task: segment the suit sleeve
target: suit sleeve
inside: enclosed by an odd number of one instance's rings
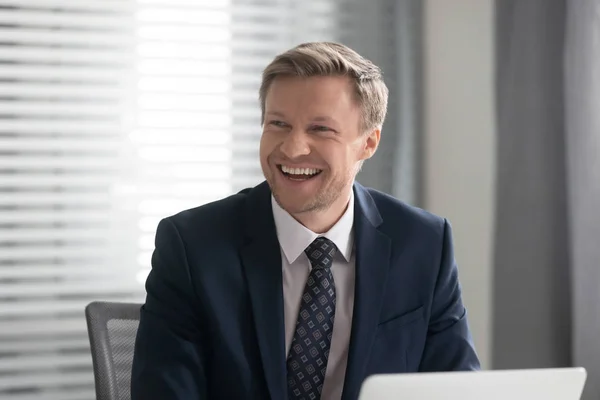
[[[152,261],[152,269],[146,281],[147,298],[141,309],[140,321],[136,339],[131,381],[131,400],[173,399],[203,399],[207,398],[204,358],[206,346],[203,345],[203,336],[199,302],[194,290],[183,242],[174,224],[168,219],[164,219],[158,225]]]
[[[461,298],[461,289],[458,277],[458,272],[454,257],[451,227],[448,222],[444,219],[444,230],[441,260],[433,297],[431,314],[425,347],[419,370],[423,372],[471,370],[480,370],[480,364],[474,346],[467,320],[467,313]]]

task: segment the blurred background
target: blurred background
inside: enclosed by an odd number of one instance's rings
[[[142,302],[156,225],[162,217],[214,200],[263,181],[257,156],[261,129],[258,93],[261,71],[276,54],[307,40],[332,40],[344,43],[381,66],[392,95],[379,149],[357,180],[448,218],[453,225],[457,260],[474,338],[485,369],[579,366],[589,369],[585,399],[600,399],[600,63],[600,0],[97,0],[0,0],[0,398],[10,400],[49,399],[94,399],[92,363],[83,310],[91,300]]]

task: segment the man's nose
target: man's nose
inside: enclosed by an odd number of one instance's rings
[[[307,155],[310,153],[310,148],[308,138],[306,133],[299,129],[295,129],[290,131],[284,140],[280,148],[281,151],[287,158],[292,159]]]

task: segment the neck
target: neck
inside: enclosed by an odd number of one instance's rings
[[[329,231],[339,220],[346,210],[348,206],[350,198],[350,191],[344,195],[339,196],[330,207],[324,210],[320,210],[303,213],[293,216],[295,219],[307,228],[316,233],[321,234]]]

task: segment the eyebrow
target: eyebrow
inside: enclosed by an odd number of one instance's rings
[[[283,113],[276,111],[270,111],[266,113],[266,115],[279,117],[284,118],[285,118],[285,115]]]
[[[311,121],[316,122],[329,122],[334,124],[338,124],[336,120],[330,117],[326,116],[319,116],[312,118]],[[286,118],[284,113],[277,111],[270,111],[266,113],[266,115],[271,116],[283,118]]]
[[[330,117],[324,116],[318,116],[312,119],[312,120],[316,122],[330,122],[336,124],[337,124],[337,121],[334,119]]]

